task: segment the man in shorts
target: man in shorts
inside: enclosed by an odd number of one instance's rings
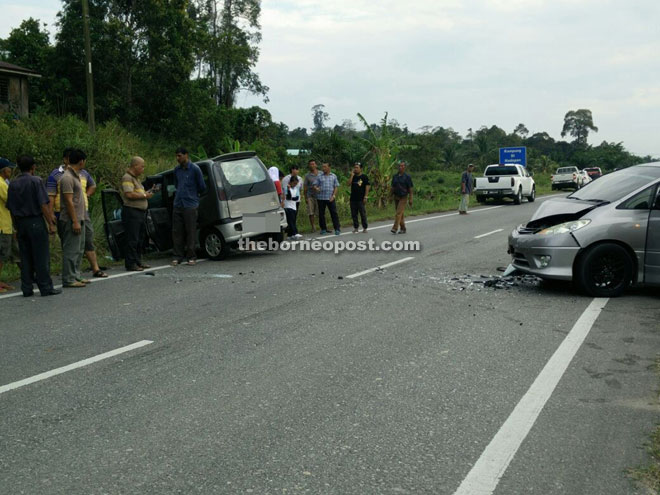
[[[10,213],[6,205],[8,193],[9,180],[16,165],[5,158],[0,158],[0,275],[1,277],[3,265],[12,260],[12,248],[14,236],[13,225]],[[14,288],[10,285],[0,281],[0,294]]]
[[[319,173],[317,165],[314,160],[309,160],[308,165],[309,172],[305,176],[303,186],[303,194],[305,198],[311,227],[311,232],[315,233],[315,217],[319,217],[319,211],[317,199],[317,195],[320,190],[316,184]]]

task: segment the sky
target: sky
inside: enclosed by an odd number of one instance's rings
[[[378,122],[385,113],[414,132],[425,126],[450,127],[464,136],[469,128],[496,125],[510,132],[521,122],[532,132],[545,132],[559,140],[565,112],[582,108],[590,109],[599,132],[589,135],[589,143],[620,142],[634,154],[660,156],[660,0],[407,0],[262,0],[260,59],[256,67],[262,82],[269,87],[269,103],[245,93],[238,97],[239,106],[262,105],[270,111],[274,120],[286,123],[291,128],[312,126],[311,106],[322,103],[330,116],[329,126],[351,119],[359,129],[356,113],[361,112],[369,122]],[[4,23],[0,27],[0,37],[4,37],[25,18],[32,16],[49,24],[50,31],[55,33],[54,18],[60,6],[59,0],[0,0]]]

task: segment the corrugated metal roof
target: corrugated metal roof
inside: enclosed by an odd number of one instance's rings
[[[41,75],[33,70],[24,68],[4,61],[0,61],[0,72],[6,73],[10,73],[24,75],[28,76],[41,77]]]

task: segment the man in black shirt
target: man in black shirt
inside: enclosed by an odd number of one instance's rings
[[[31,156],[24,155],[18,158],[18,164],[21,174],[10,183],[8,190],[7,208],[10,210],[16,226],[21,260],[21,286],[24,297],[29,297],[33,295],[34,274],[36,273],[36,282],[42,296],[60,294],[60,290],[54,289],[50,273],[49,236],[55,233],[55,220],[50,208],[47,193],[42,180],[34,175],[36,168],[34,160]]]
[[[363,229],[363,234],[367,232],[368,222],[367,224],[366,206],[368,193],[370,189],[370,183],[367,175],[363,174],[361,164],[356,162],[348,182],[351,188],[350,199],[350,207],[353,224],[353,233],[357,233],[359,224],[358,221],[358,212],[360,216]]]

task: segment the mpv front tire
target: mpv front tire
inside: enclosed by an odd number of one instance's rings
[[[612,243],[603,243],[590,248],[581,256],[574,273],[576,283],[581,290],[592,297],[619,297],[631,283],[633,271],[633,262],[629,254],[622,246]]]

